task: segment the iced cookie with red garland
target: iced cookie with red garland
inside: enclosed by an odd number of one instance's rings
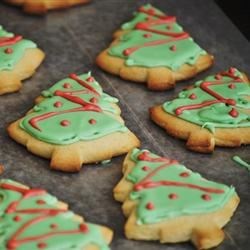
[[[97,63],[103,70],[116,75],[120,75],[121,78],[137,82],[147,83],[148,88],[155,90],[163,90],[173,88],[176,81],[183,80],[194,76],[199,72],[204,70],[211,66],[213,62],[213,57],[200,47],[180,25],[176,21],[176,17],[166,15],[162,12],[149,4],[139,8],[132,20],[122,25],[119,31],[114,34],[115,39],[108,49],[104,50],[97,58]]]
[[[33,250],[37,249],[52,250],[58,249],[93,250],[109,250],[108,244],[112,241],[112,231],[105,227],[88,223],[86,223],[82,217],[68,210],[68,205],[62,202],[42,189],[33,189],[8,179],[2,179],[0,182],[0,230],[1,234],[0,241],[0,250]]]
[[[44,53],[39,49],[35,43],[29,40],[25,39],[19,35],[15,35],[4,30],[2,26],[0,26],[0,95],[7,93],[18,91],[22,86],[21,81],[33,75],[37,67],[40,65],[44,58]]]
[[[217,246],[224,240],[224,234],[222,228],[227,224],[237,207],[239,202],[239,198],[236,193],[234,188],[204,179],[200,174],[193,172],[175,160],[160,157],[146,150],[133,149],[127,156],[123,165],[123,177],[114,190],[114,196],[117,201],[123,202],[123,210],[124,214],[128,219],[125,226],[125,234],[128,239],[143,240],[158,240],[162,243],[173,243],[191,241],[195,245],[197,249],[205,249]]]
[[[77,5],[88,3],[91,0],[5,0],[6,2],[17,6],[21,6],[22,7],[24,12],[31,14],[46,14],[48,10],[61,9],[63,9],[71,7]]]
[[[223,72],[205,78],[205,80],[196,82],[193,87],[181,91],[176,99],[166,102],[162,105],[156,106],[150,109],[150,114],[153,121],[160,126],[164,128],[169,134],[182,139],[187,140],[187,147],[192,150],[205,153],[209,153],[214,151],[215,146],[232,147],[238,147],[244,144],[250,144],[250,86],[249,81],[246,76],[235,68],[231,68],[227,71]]]
[[[81,75],[70,74],[69,77],[58,82],[48,90],[42,92],[42,96],[37,99],[37,105],[21,119],[11,124],[8,128],[9,135],[18,142],[26,146],[29,151],[40,156],[51,159],[51,168],[71,172],[79,171],[83,163],[94,163],[109,159],[114,156],[126,153],[132,148],[139,145],[139,141],[135,135],[125,126],[124,122],[120,116],[120,110],[117,104],[117,99],[103,92],[102,88],[90,73]]]

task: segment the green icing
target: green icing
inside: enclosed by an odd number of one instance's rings
[[[36,48],[38,46],[33,42],[29,40],[23,39],[14,44],[6,46],[1,46],[1,42],[0,45],[0,71],[7,70],[12,70],[14,66],[18,63],[23,56],[25,52],[26,49],[32,48]],[[0,24],[0,41],[4,38],[9,38],[14,37],[14,34],[8,32],[4,30],[2,26]],[[12,53],[5,53],[5,50],[10,48],[11,50],[12,48]]]
[[[0,37],[12,37],[15,35],[12,33],[6,31],[6,29],[5,31],[1,25],[0,26]]]
[[[87,89],[71,78],[66,78],[56,83],[54,86],[47,90],[42,92],[42,94],[45,99],[33,108],[32,112],[26,115],[24,119],[20,123],[20,127],[33,136],[40,140],[54,144],[68,144],[83,140],[93,140],[117,131],[122,132],[127,131],[127,129],[122,121],[116,119],[119,117],[118,111],[112,106],[119,101],[115,98],[103,93],[101,86],[95,80],[88,84],[92,87],[99,93],[99,96],[92,92],[78,93],[75,91],[86,91]],[[74,112],[71,110],[83,107],[79,104],[56,95],[54,93],[59,90],[64,92],[71,91],[76,93],[71,95],[82,101],[89,103],[92,98],[96,98],[97,102],[97,106],[101,108],[102,112],[88,111],[82,111]],[[30,120],[41,115],[45,115],[51,112],[56,112],[55,115],[46,119],[42,120],[37,123],[40,129],[40,130],[30,125]],[[87,78],[91,77],[90,73],[78,76],[79,79],[86,81]],[[63,126],[60,124],[64,119],[70,122],[69,126]],[[69,83],[72,87],[69,89],[64,89],[64,83]],[[63,105],[60,107],[54,107],[55,102],[59,102]],[[91,124],[89,120],[95,120],[95,124]]]
[[[45,192],[41,194],[36,194],[26,198],[19,192],[3,188],[2,185],[7,184],[16,187],[21,187],[19,183],[6,179],[1,179],[0,184],[0,250],[5,250],[10,249],[8,245],[18,231],[19,233],[16,239],[17,242],[31,237],[37,237],[37,239],[27,240],[11,249],[16,250],[38,249],[55,250],[83,250],[88,244],[93,244],[97,246],[102,250],[108,250],[109,248],[106,243],[98,226],[97,225],[86,223],[87,231],[83,232],[79,231],[79,227],[82,223],[76,220],[73,212],[67,210],[63,212],[50,216],[46,216],[43,211],[36,213],[28,212],[22,213],[20,210],[40,209],[45,210],[57,210],[57,198]],[[17,202],[18,204],[14,212],[6,212],[7,210],[13,202]],[[43,238],[44,235],[53,233],[54,232],[65,232],[63,233],[56,233]],[[37,204],[38,200],[46,202],[43,204]],[[67,233],[67,231],[75,231],[75,233]],[[44,244],[44,248],[38,246],[40,244]],[[56,225],[56,227],[52,229],[51,225]],[[14,220],[17,216],[20,220]],[[40,221],[36,219],[43,217]],[[23,232],[19,231],[23,227]]]
[[[145,21],[148,16],[148,14],[141,12],[140,13],[139,11],[134,13],[134,18],[130,21],[123,24],[121,28],[125,31],[128,30],[134,29],[136,24],[140,22]],[[155,8],[150,4],[147,4],[142,7],[146,10],[148,10],[153,9],[156,15],[164,16],[164,13],[159,10]],[[159,18],[152,16],[153,21],[154,20],[156,20]]]
[[[249,97],[250,91],[250,85],[242,79],[242,73],[235,69],[235,76],[239,77],[239,81],[235,83],[233,78],[229,76],[220,76],[223,78],[217,84],[207,87],[211,90],[226,99],[232,99],[236,101],[236,105],[228,105],[222,102],[220,102],[199,108],[190,110],[183,111],[178,117],[182,119],[206,128],[212,132],[214,132],[216,128],[227,128],[250,127],[250,117],[249,113],[250,105]],[[196,104],[200,104],[204,102],[217,100],[215,97],[202,89],[200,87],[203,82],[211,82],[216,81],[214,75],[206,77],[204,81],[199,81],[194,84],[194,88],[181,91],[176,99],[163,103],[163,109],[168,113],[174,115],[177,108],[184,106]],[[232,108],[236,109],[239,114],[235,117],[229,115]],[[189,98],[192,93],[198,98],[194,99]],[[234,84],[235,88],[229,88],[229,84]]]
[[[246,170],[250,171],[250,164],[245,161],[238,156],[233,156],[233,158],[232,159],[242,167],[248,169]]]
[[[223,207],[235,193],[234,188],[207,180],[201,177],[201,175],[193,172],[182,165],[176,162],[164,167],[161,166],[165,164],[159,156],[158,156],[145,150],[134,149],[131,154],[131,159],[135,164],[133,168],[126,179],[136,185],[143,182],[146,183],[154,183],[166,181],[196,185],[204,188],[213,189],[218,189],[222,191],[221,193],[215,193],[187,187],[171,185],[167,186],[167,185],[152,186],[148,188],[140,189],[136,191],[135,188],[130,194],[130,199],[139,201],[138,202],[136,210],[138,224],[148,224],[155,223],[181,216],[193,215],[213,212]],[[146,152],[152,159],[156,158],[161,159],[153,162],[143,159],[138,160],[138,156]],[[202,198],[204,194],[209,196],[211,200],[206,200]],[[149,203],[153,204],[153,209],[148,209],[146,205]],[[174,199],[168,198],[170,194],[178,196]],[[189,176],[183,177],[179,175],[182,173],[188,173]],[[146,165],[147,171],[143,170]],[[148,178],[147,175],[153,175]]]
[[[146,43],[156,42],[162,40],[166,40],[173,39],[173,37],[168,35],[156,34],[158,33],[136,29],[136,24],[144,22],[147,23],[146,18],[151,17],[150,21],[154,20],[158,21],[161,20],[158,16],[154,16],[138,11],[135,15],[134,19],[122,25],[122,29],[128,32],[121,36],[116,44],[111,46],[108,51],[109,55],[123,58],[127,66],[159,67],[167,67],[171,69],[176,70],[184,64],[194,64],[199,56],[207,53],[195,43],[191,37],[186,38],[181,40],[177,40],[161,44],[156,44],[152,46],[145,46]],[[170,25],[171,29],[166,29],[168,23],[149,25],[149,28],[158,31],[179,33],[183,32],[182,27],[175,22]],[[147,5],[142,7],[146,10],[154,10],[155,14],[163,17],[163,13],[150,5]],[[125,49],[139,46],[141,47],[130,55],[124,55],[123,53]],[[175,52],[170,49],[172,46],[176,46]],[[150,34],[150,37],[144,37],[145,34]]]

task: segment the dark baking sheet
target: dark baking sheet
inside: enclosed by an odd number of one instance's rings
[[[180,83],[175,90],[161,93],[148,91],[144,86],[127,82],[103,72],[94,65],[95,56],[111,42],[111,33],[118,28],[121,23],[131,18],[131,13],[139,6],[149,1],[131,0],[94,0],[92,4],[64,11],[51,12],[46,17],[34,17],[23,14],[20,10],[0,3],[0,23],[7,29],[36,41],[47,54],[47,58],[33,77],[26,81],[22,90],[18,93],[0,96],[0,162],[5,165],[5,172],[1,177],[11,178],[32,186],[45,188],[62,200],[68,202],[73,210],[82,215],[89,221],[106,225],[112,228],[115,232],[112,249],[117,250],[126,250],[135,249],[152,250],[171,249],[175,250],[194,249],[189,243],[179,244],[164,244],[126,240],[123,233],[124,218],[121,211],[121,205],[112,198],[112,189],[121,177],[121,164],[123,160],[123,156],[114,159],[108,165],[87,165],[77,174],[68,174],[52,171],[48,167],[49,161],[43,159],[28,153],[24,147],[16,143],[8,137],[5,128],[7,124],[23,115],[33,104],[34,99],[42,91],[72,72],[81,73],[91,70],[103,87],[105,91],[119,98],[123,116],[129,128],[135,132],[141,140],[143,148],[147,148],[160,154],[172,157],[187,165],[190,169],[198,171],[209,179],[235,186],[237,191],[241,198],[241,203],[231,222],[225,228],[226,237],[224,242],[216,249],[227,250],[249,249],[250,238],[249,173],[235,164],[230,158],[234,155],[239,155],[249,160],[250,146],[233,149],[219,148],[211,155],[198,154],[186,150],[184,142],[171,137],[149,120],[147,111],[149,107],[170,99],[183,87],[193,82],[193,80]],[[244,71],[250,73],[250,47],[249,43],[213,1],[189,0],[151,0],[151,3],[172,15],[177,15],[179,21],[203,47],[215,55],[215,66],[199,76],[194,80],[201,79],[208,74],[235,66]]]

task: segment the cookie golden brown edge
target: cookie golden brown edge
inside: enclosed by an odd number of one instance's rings
[[[9,135],[17,142],[27,147],[29,151],[44,158],[51,159],[50,167],[61,171],[72,172],[79,171],[83,164],[100,162],[128,152],[132,148],[141,144],[136,136],[126,127],[120,115],[121,111],[117,103],[119,100],[103,92],[99,84],[90,73],[80,75],[70,74],[67,78],[60,81],[47,90],[42,92],[42,96],[37,99],[37,103],[32,110],[22,118],[9,125],[8,130]]]
[[[166,15],[162,12],[149,4],[140,7],[132,20],[122,25],[121,29],[114,33],[114,40],[109,47],[99,54],[96,60],[97,65],[104,70],[112,74],[117,75],[126,80],[141,83],[146,83],[148,88],[152,90],[166,90],[174,87],[176,82],[190,78],[211,66],[213,62],[213,56],[209,54],[198,45],[194,41],[187,32],[183,31],[183,29],[176,21],[176,17]]]
[[[114,196],[116,200],[123,203],[122,208],[124,214],[127,219],[125,226],[125,234],[128,239],[149,241],[154,240],[163,243],[174,243],[191,241],[197,249],[206,249],[214,247],[220,244],[224,238],[224,233],[222,229],[229,221],[237,207],[240,200],[234,188],[228,186],[204,179],[200,174],[193,172],[175,160],[161,157],[147,150],[134,149],[129,152],[124,161],[123,166],[123,177],[114,189]]]
[[[186,145],[188,149],[203,153],[210,153],[214,151],[215,146],[226,147],[238,147],[242,145],[250,144],[250,86],[249,81],[246,75],[235,68],[231,68],[228,70],[208,77],[201,81],[196,82],[193,86],[183,90],[179,93],[177,98],[166,102],[161,105],[157,105],[149,109],[151,119],[158,125],[166,130],[167,133],[173,136],[187,141]]]

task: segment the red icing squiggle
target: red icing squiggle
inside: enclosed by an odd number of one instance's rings
[[[155,162],[173,162],[173,160],[169,160],[171,159],[161,157],[153,158],[150,156],[150,152],[146,151],[142,152],[139,156],[138,154],[138,159],[142,161]],[[175,162],[176,163],[177,163],[176,159]]]
[[[140,160],[152,162],[166,162],[155,169],[147,175],[147,176],[134,186],[134,191],[139,191],[144,189],[155,188],[161,186],[173,186],[184,187],[188,188],[195,189],[209,193],[221,194],[224,193],[224,190],[220,189],[213,188],[203,187],[202,186],[189,183],[182,182],[176,181],[170,181],[166,180],[158,181],[153,181],[152,178],[154,176],[160,171],[165,168],[173,166],[178,162],[176,160],[172,160],[160,157],[158,158],[153,158],[149,156],[149,152],[144,152],[142,153],[147,153],[144,158],[140,157],[142,154],[139,155],[138,158]]]
[[[91,86],[86,82],[78,78],[76,74],[70,74],[69,77],[77,82],[81,85],[89,90],[93,93],[97,95],[98,96],[100,96],[100,94]],[[88,81],[91,82],[93,81]]]
[[[127,56],[142,48],[152,46],[164,44],[166,44],[174,41],[181,40],[185,39],[189,37],[187,34],[183,34],[181,35],[173,38],[167,39],[158,40],[145,43],[144,44],[139,46],[135,46],[130,48],[125,49],[123,52],[124,55]]]
[[[231,70],[227,71],[229,72],[223,72],[215,77],[220,80],[211,81],[207,82],[203,82],[200,84],[200,88],[205,92],[210,95],[217,99],[216,100],[206,101],[203,102],[198,104],[194,104],[182,106],[179,107],[175,110],[175,114],[178,115],[182,114],[184,110],[189,110],[198,109],[215,104],[216,103],[224,103],[232,106],[236,105],[236,100],[232,99],[227,99],[220,95],[215,91],[210,88],[209,87],[209,86],[223,84],[227,83],[232,84],[242,83],[243,79],[235,75],[235,71]],[[226,81],[221,80],[220,76],[226,76],[231,78],[234,80]]]
[[[34,195],[45,193],[46,193],[46,191],[41,189],[26,189],[18,186],[14,186],[10,184],[4,183],[3,182],[0,186],[1,188],[6,189],[7,189],[18,192],[25,196],[26,198],[30,197]]]
[[[36,129],[39,130],[41,130],[37,124],[39,122],[55,116],[67,113],[77,112],[90,111],[97,112],[101,112],[98,106],[96,109],[94,106],[90,105],[85,105],[87,106],[72,109],[64,111],[56,112],[50,112],[33,118],[29,120],[30,125]]]
[[[178,115],[182,114],[184,112],[182,111],[189,110],[190,110],[202,108],[208,106],[209,106],[216,103],[220,103],[222,101],[216,100],[212,100],[214,101],[205,101],[201,103],[198,104],[188,105],[183,106],[179,107],[175,110],[175,114]]]
[[[236,101],[232,99],[226,99],[220,95],[216,92],[209,88],[209,86],[213,85],[217,85],[221,83],[224,83],[222,82],[215,81],[211,82],[204,82],[200,84],[200,88],[204,91],[206,92],[217,99],[218,100],[224,103],[231,105],[235,105],[236,103]]]
[[[72,102],[80,105],[86,108],[86,109],[90,109],[97,112],[101,112],[101,108],[98,106],[92,103],[85,102],[84,100],[76,96],[74,96],[71,94],[69,94],[59,90],[58,90],[54,92],[54,96],[59,96]],[[79,94],[79,92],[78,90],[76,94]],[[74,93],[74,94],[76,93],[72,92],[70,93]]]
[[[23,39],[23,37],[19,35],[12,37],[1,37],[0,40],[0,47],[5,46],[13,45],[17,43],[18,42]]]
[[[141,22],[136,24],[135,29],[140,30],[142,30],[158,34],[163,35],[174,37],[177,37],[175,38],[182,36],[184,37],[184,34],[186,37],[184,38],[188,38],[189,37],[188,33],[184,32],[178,32],[180,33],[165,31],[152,29],[151,27],[156,25],[167,24],[176,22],[176,17],[172,16],[165,16],[165,17],[159,20],[150,20],[146,22]]]
[[[45,220],[49,218],[57,215],[61,213],[67,212],[67,209],[60,209],[52,208],[54,209],[47,208],[41,209],[37,209],[29,208],[31,209],[18,210],[18,206],[22,201],[31,197],[46,194],[46,191],[41,189],[27,189],[17,186],[10,184],[4,183],[0,185],[0,187],[3,189],[9,190],[20,193],[22,196],[20,200],[12,202],[7,209],[6,213],[25,213],[30,214],[37,213],[38,216],[30,220],[26,223],[20,227],[20,229],[16,231],[8,241],[7,246],[8,249],[14,250],[26,243],[37,241],[39,241],[50,238],[54,236],[61,235],[77,234],[81,233],[85,234],[88,230],[87,229],[87,225],[81,223],[78,228],[74,230],[67,230],[63,231],[63,230],[46,233],[42,235],[30,236],[31,237],[20,238],[21,235],[32,226]],[[18,221],[20,220],[15,220]]]
[[[94,103],[90,103],[85,101],[81,98],[75,95],[82,93],[86,93],[86,90],[68,91],[65,92],[60,90],[56,90],[54,93],[54,96],[59,96],[73,103],[75,103],[80,105],[83,107],[79,107],[68,110],[55,112],[51,112],[38,116],[34,117],[29,120],[30,125],[34,128],[41,131],[41,130],[38,125],[38,122],[42,121],[55,116],[67,113],[78,112],[89,111],[98,112],[102,112],[102,111],[101,107]],[[99,93],[91,86],[86,82],[78,78],[76,74],[70,74],[70,78],[74,80],[89,91],[99,97]]]
[[[147,10],[142,6],[143,7],[140,7],[138,11],[142,13],[144,13],[148,15],[160,18],[164,18],[166,16],[164,15],[160,15],[156,14],[154,9],[152,8],[151,8]]]
[[[145,47],[154,46],[168,43],[176,41],[181,40],[187,39],[189,36],[189,34],[185,32],[175,32],[158,30],[153,28],[153,26],[167,24],[172,24],[176,22],[176,17],[172,16],[158,15],[156,15],[154,9],[145,10],[143,7],[139,9],[139,12],[142,12],[148,14],[148,15],[157,17],[158,19],[153,20],[149,18],[147,21],[143,22],[137,23],[135,27],[136,30],[141,30],[149,32],[166,36],[170,36],[172,38],[166,39],[161,39],[145,43],[142,45],[131,47],[124,50],[123,53],[126,57],[138,50]],[[173,27],[168,25],[169,29]]]

